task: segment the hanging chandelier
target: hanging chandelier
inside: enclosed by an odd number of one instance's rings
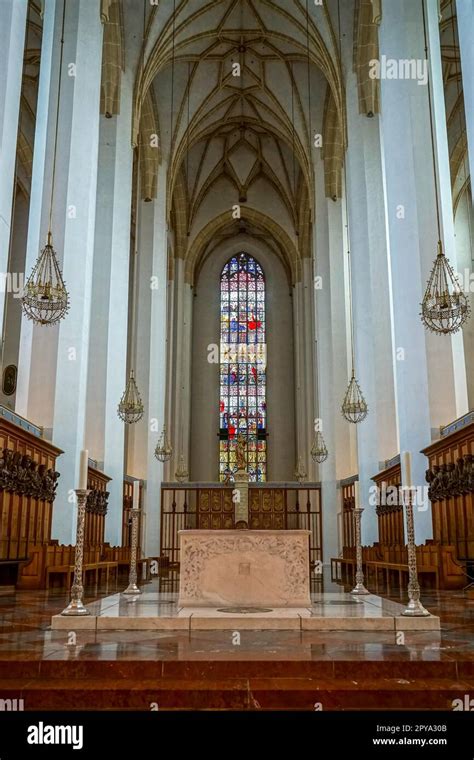
[[[328,457],[328,450],[325,443],[324,438],[321,432],[317,431],[312,445],[311,452],[311,456],[313,460],[318,463],[324,462]]]
[[[368,413],[368,406],[361,391],[360,387],[355,377],[355,372],[353,367],[351,379],[348,386],[341,409],[343,415],[346,420],[354,424],[357,424],[363,421],[366,417]]]
[[[466,296],[461,289],[455,274],[443,251],[441,241],[438,241],[438,253],[432,268],[421,307],[421,318],[425,327],[438,334],[451,334],[456,332],[461,328],[468,318],[470,313],[470,306]]]
[[[41,250],[31,273],[27,280],[22,297],[22,310],[27,318],[40,325],[54,325],[64,318],[69,308],[69,295],[65,285],[55,250],[52,245],[52,214],[55,186],[59,117],[61,90],[66,2],[64,2],[62,14],[62,26],[58,83],[58,92],[56,112],[51,189],[49,213],[49,222],[46,246]]]
[[[127,424],[132,424],[136,423],[142,418],[144,411],[144,407],[136,383],[133,370],[131,370],[128,382],[125,390],[117,409],[118,416]]]
[[[431,91],[428,81],[428,98],[434,186],[436,206],[438,241],[437,254],[430,275],[421,305],[421,319],[426,328],[439,335],[447,335],[456,333],[466,322],[470,314],[470,307],[466,295],[461,289],[458,281],[451,265],[444,253],[441,240],[440,205],[438,181],[436,169]],[[425,56],[428,61],[428,49],[425,5],[423,0],[422,5],[425,48]]]
[[[302,462],[301,456],[300,458],[299,456],[297,463],[294,474],[295,477],[298,482],[301,483],[306,479],[307,475],[307,473]]]
[[[163,463],[169,461],[171,458],[173,451],[171,444],[167,438],[166,425],[164,425],[160,438],[155,449],[155,456],[157,460]]]
[[[184,457],[182,454],[179,459],[179,464],[177,469],[175,473],[176,478],[179,483],[183,483],[189,479],[189,473],[185,463]]]
[[[41,252],[33,269],[26,283],[22,299],[22,306],[24,314],[36,324],[51,325],[58,323],[66,314],[69,308],[69,297],[51,240],[51,231],[49,231],[46,245]]]

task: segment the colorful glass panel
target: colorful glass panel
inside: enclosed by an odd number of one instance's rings
[[[242,435],[246,442],[247,468],[250,482],[262,482],[266,480],[266,367],[265,320],[265,282],[262,269],[254,258],[243,252],[230,259],[221,272],[221,319],[220,392],[220,480],[224,480],[237,469],[236,458],[237,435]]]

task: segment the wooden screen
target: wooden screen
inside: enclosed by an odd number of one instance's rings
[[[391,546],[405,545],[404,516],[404,511],[400,496],[401,478],[401,465],[398,463],[380,472],[372,478],[378,489],[379,500],[376,509],[378,521],[378,540],[380,544]]]
[[[433,538],[442,544],[454,545],[458,559],[474,560],[474,421],[444,436],[423,450],[428,459],[428,466],[426,477],[429,488],[429,496],[432,506]]]
[[[85,529],[85,546],[100,546],[104,543],[105,523],[107,508],[107,484],[111,479],[101,471],[89,466],[88,471],[88,488],[91,492],[89,495],[86,508]]]
[[[28,544],[49,542],[51,535],[52,512],[55,486],[57,482],[56,459],[63,452],[44,439],[1,417],[0,419],[0,559],[21,559],[28,556]]]

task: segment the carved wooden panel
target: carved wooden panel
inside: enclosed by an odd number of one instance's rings
[[[56,459],[63,452],[48,441],[3,418],[0,418],[0,559],[15,559],[27,557],[29,544],[46,542],[50,540],[53,502],[59,475],[56,469]]]
[[[403,504],[400,499],[401,475],[401,467],[399,463],[378,472],[372,479],[378,488],[379,500],[376,509],[378,520],[378,540],[380,544],[391,546],[405,545],[404,513]]]
[[[428,459],[428,466],[426,475],[432,507],[433,537],[443,545],[454,545],[458,559],[474,559],[474,423],[471,423],[439,439],[423,450]]]
[[[232,488],[207,488],[198,490],[198,527],[205,529],[215,529],[217,530],[234,528],[234,504],[232,500]]]
[[[122,523],[122,547],[129,547],[131,544],[131,529],[132,525],[131,510],[133,507],[133,480],[128,478],[123,481],[123,500]],[[140,513],[138,519],[138,556],[142,556],[140,547],[142,531],[142,519],[143,497],[143,487],[140,483],[139,494],[139,501]]]
[[[353,512],[355,505],[355,487],[354,483],[350,483],[342,485],[342,511],[343,533],[343,546],[344,556],[347,556],[347,550],[355,547],[355,538],[354,517]]]
[[[101,471],[89,466],[88,471],[88,490],[90,490],[86,505],[85,530],[85,546],[98,546],[104,544],[105,521],[107,510],[109,493],[106,488],[110,478]]]

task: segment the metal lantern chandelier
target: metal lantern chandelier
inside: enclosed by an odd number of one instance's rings
[[[154,452],[157,460],[163,463],[169,461],[171,458],[173,451],[171,444],[167,438],[166,425],[164,425],[160,438]]]
[[[354,424],[357,424],[363,421],[366,417],[368,413],[368,406],[361,391],[360,387],[355,377],[354,367],[353,366],[351,379],[348,386],[341,409],[342,413],[346,420]]]
[[[430,84],[428,81],[428,97],[434,185],[436,206],[438,241],[437,255],[433,265],[421,305],[421,319],[426,328],[437,334],[444,335],[452,334],[458,331],[467,320],[470,314],[470,307],[466,295],[461,289],[458,281],[451,265],[444,253],[441,238],[439,190],[436,168],[432,106]],[[423,22],[426,60],[428,60],[428,51],[425,6],[424,0],[422,0]]]
[[[25,315],[37,324],[46,325],[52,325],[58,323],[66,314],[69,308],[69,298],[53,246],[51,242],[51,231],[49,231],[46,245],[41,252],[33,269],[26,283],[22,299],[22,307]]]
[[[452,268],[442,249],[442,243],[438,240],[438,253],[433,266],[421,306],[421,318],[425,327],[438,334],[451,334],[457,332],[463,325],[470,315],[470,308],[467,297],[462,291]]]
[[[139,393],[134,376],[133,370],[131,370],[128,382],[125,390],[117,409],[118,416],[127,424],[133,424],[138,422],[143,416],[144,410],[144,406]]]
[[[54,142],[52,177],[47,243],[38,256],[36,263],[26,283],[22,297],[22,309],[27,318],[40,325],[54,325],[64,318],[69,308],[69,297],[53,245],[51,229],[52,223],[52,213],[55,187],[58,132],[64,40],[65,14],[66,2],[64,2],[62,18],[62,25],[57,106]]]
[[[177,469],[175,473],[176,478],[179,483],[183,483],[189,479],[189,473],[185,461],[184,455],[181,455],[179,459],[179,464]]]
[[[322,434],[319,430],[315,435],[310,454],[314,462],[320,463],[324,462],[328,457],[328,451]]]

